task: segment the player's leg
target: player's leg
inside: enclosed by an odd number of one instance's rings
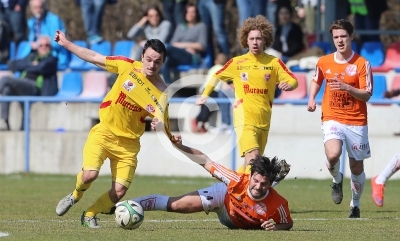
[[[118,138],[117,145],[115,145],[108,147],[109,153],[111,173],[112,175],[112,185],[111,189],[102,194],[93,205],[89,207],[83,215],[83,225],[91,227],[90,221],[96,218],[97,213],[110,213],[117,202],[124,197],[131,184],[133,176],[135,172],[137,164],[137,155],[140,148],[140,144],[138,140],[128,140],[125,138]]]
[[[250,160],[254,158],[261,153],[259,151],[260,148],[258,138],[257,128],[252,126],[241,126],[239,127],[235,127],[235,132],[238,139],[238,144],[240,151],[242,157],[244,157],[244,161],[243,165],[239,166],[238,170],[236,171],[239,173],[245,173],[246,171],[247,165],[249,164]]]
[[[352,199],[350,205],[350,213],[349,218],[360,218],[360,200],[363,192],[366,176],[364,170],[364,161],[362,160],[369,158],[371,155],[368,137],[368,126],[346,126],[346,147],[348,154],[349,158],[349,162],[351,173],[351,185]]]
[[[331,196],[334,203],[339,205],[342,201],[343,197],[342,185],[343,179],[343,174],[339,172],[340,168],[340,164],[339,160],[342,153],[342,144],[345,139],[345,135],[344,130],[341,124],[335,121],[327,121],[323,123],[321,128],[323,132],[324,136],[324,146],[326,157],[326,165],[333,179],[333,182],[331,186],[332,190]]]
[[[82,171],[78,173],[77,177],[74,191],[66,196],[61,200],[59,202],[56,208],[56,213],[61,216],[68,212],[69,209],[82,198],[85,191],[90,188],[91,184],[97,177],[100,169],[105,160],[107,155],[107,151],[103,148],[102,143],[106,138],[104,138],[104,132],[98,124],[97,126],[93,127],[89,134],[83,150],[83,164]]]
[[[381,207],[383,206],[384,196],[385,185],[387,180],[395,173],[400,169],[400,152],[397,152],[391,159],[384,169],[379,175],[372,178],[371,180],[372,194],[372,198],[374,202],[377,206]]]

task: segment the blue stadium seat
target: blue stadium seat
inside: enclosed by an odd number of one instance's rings
[[[351,43],[352,49],[355,53],[360,53],[360,50],[359,50],[357,42],[354,41]]]
[[[372,67],[377,67],[382,65],[385,59],[385,52],[383,44],[379,41],[371,41],[369,42],[365,42],[362,46],[360,51],[360,55],[369,61]]]
[[[56,95],[56,96],[61,97],[75,97],[80,95],[83,89],[82,76],[80,72],[76,72],[72,71],[74,72],[64,72],[62,80],[61,87]]]
[[[71,60],[69,64],[69,68],[74,71],[84,71],[88,70],[88,69],[85,64],[85,61],[76,56],[77,55],[71,54]],[[77,45],[83,47],[87,47],[87,45],[86,41],[82,40],[76,40],[72,42],[76,44]]]
[[[134,41],[128,40],[119,40],[121,41],[117,41],[114,46],[113,55],[118,56],[130,56],[132,48],[135,44]]]
[[[386,79],[385,75],[375,74],[373,74],[373,93],[370,99],[371,100],[379,100],[384,99],[384,93],[387,89],[387,86]]]
[[[28,55],[30,55],[29,54],[31,50],[30,43],[27,41],[21,41],[18,46],[16,54],[15,59],[22,59]]]
[[[315,98],[315,100],[317,103],[321,103],[324,93],[325,89],[325,80],[324,80],[321,85],[320,89]]]
[[[315,42],[310,46],[312,47],[317,46],[321,48],[325,53],[325,54],[329,54],[333,52],[332,49],[331,43],[329,42],[321,41],[317,41]]]
[[[101,54],[105,56],[110,56],[112,53],[112,46],[110,42],[108,41],[102,41],[102,42],[95,44],[91,45],[90,48],[92,50]],[[88,62],[85,62],[85,64],[84,68],[85,68],[88,70],[92,69],[97,70],[103,70],[103,69],[99,67]]]
[[[16,55],[16,45],[14,41],[11,41],[10,44],[10,59],[11,61],[15,59]]]

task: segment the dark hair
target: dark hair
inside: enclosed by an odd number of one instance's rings
[[[155,10],[159,16],[160,18],[160,24],[164,19],[164,17],[161,11],[157,5],[153,5],[149,7],[148,7],[144,13],[144,16],[148,16],[147,15],[150,9],[151,10]]]
[[[163,61],[165,61],[166,60],[167,52],[165,45],[158,39],[151,39],[147,40],[143,48],[142,56],[144,54],[149,47],[158,53],[163,54]]]
[[[201,21],[201,19],[197,6],[193,4],[190,3],[186,5],[185,10],[184,17],[185,15],[185,21],[187,24],[186,15],[187,13],[189,8],[192,7],[196,8],[195,9],[196,15],[196,23],[202,22]]]
[[[275,13],[275,23],[279,25],[279,11],[284,8],[286,8],[288,11],[290,16],[290,20],[292,21],[293,13],[293,9],[290,5],[284,4],[280,4],[280,6],[279,4]]]
[[[251,160],[250,161],[249,165],[251,166],[250,171],[251,169],[251,176],[255,173],[257,173],[264,177],[268,178],[271,184],[277,179],[277,175],[278,175],[281,169],[281,167],[276,156],[271,161],[268,157],[262,156],[257,156],[257,157]]]
[[[329,28],[329,31],[332,35],[332,31],[337,29],[341,29],[346,30],[349,35],[352,35],[354,31],[354,27],[353,26],[348,20],[344,19],[340,19],[332,22]]]

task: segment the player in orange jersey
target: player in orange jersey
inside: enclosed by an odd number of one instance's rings
[[[294,75],[287,68],[281,60],[264,52],[273,42],[273,27],[264,16],[259,15],[254,18],[248,18],[243,24],[238,33],[238,37],[243,48],[249,49],[248,53],[231,59],[215,74],[213,79],[208,83],[202,95],[195,103],[199,105],[205,104],[208,97],[220,80],[228,83],[232,82],[235,87],[235,103],[233,106],[234,126],[235,132],[238,137],[238,142],[241,156],[245,158],[244,165],[240,167],[238,171],[249,173],[249,169],[245,169],[250,160],[263,153],[267,142],[272,111],[272,106],[276,88],[286,91],[290,91],[297,88],[298,83]]]
[[[308,111],[314,112],[316,108],[316,103],[315,98],[322,84],[326,85],[322,103],[322,128],[324,139],[323,139],[327,161],[326,162],[327,167],[333,178],[332,191],[332,198],[335,204],[341,204],[343,196],[342,188],[343,174],[339,172],[340,166],[339,160],[342,152],[342,145],[345,144],[349,159],[349,164],[351,172],[351,185],[352,199],[350,205],[350,213],[349,218],[360,218],[360,199],[363,191],[365,179],[363,160],[371,156],[368,136],[367,113],[367,102],[372,94],[373,78],[370,63],[352,50],[351,45],[354,36],[352,24],[346,20],[342,19],[333,22],[329,29],[332,36],[337,51],[331,54],[323,56],[318,61],[310,88],[308,107]]]
[[[176,147],[193,161],[202,166],[213,176],[221,182],[206,188],[200,189],[178,197],[172,197],[156,194],[131,199],[141,204],[145,211],[153,211],[157,210],[180,213],[192,213],[204,211],[207,215],[210,212],[216,212],[220,221],[224,226],[233,229],[262,229],[267,231],[284,230],[288,230],[292,228],[293,224],[290,214],[287,200],[277,193],[270,185],[276,180],[281,168],[277,158],[270,159],[263,156],[257,156],[249,162],[250,168],[250,174],[240,174],[212,161],[203,153],[196,149],[181,144],[181,141],[177,139]]]
[[[74,191],[61,199],[56,208],[56,213],[60,216],[64,215],[70,208],[82,198],[84,193],[98,176],[105,159],[109,157],[112,177],[111,189],[106,192],[91,206],[83,213],[81,219],[82,225],[92,228],[99,228],[96,217],[97,213],[108,213],[113,206],[124,196],[130,185],[137,165],[137,156],[140,149],[140,138],[144,133],[146,124],[145,120],[146,116],[156,117],[163,121],[167,131],[168,129],[168,119],[167,96],[164,92],[166,85],[158,73],[165,61],[167,53],[164,44],[160,41],[155,39],[149,40],[145,43],[142,55],[142,62],[135,61],[121,56],[104,56],[92,50],[78,46],[66,39],[64,33],[57,31],[54,38],[56,42],[80,58],[118,75],[116,82],[105,97],[99,111],[100,123],[91,129],[83,150],[83,160],[82,171],[78,174]]]

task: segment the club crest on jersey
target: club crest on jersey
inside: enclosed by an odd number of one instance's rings
[[[155,112],[155,108],[150,104],[149,103],[146,107],[146,111],[150,113],[154,113]]]
[[[127,80],[122,84],[124,85],[122,85],[125,90],[129,92],[134,88],[137,86],[132,82],[133,81]]]
[[[261,202],[259,202],[255,204],[254,209],[257,214],[261,215],[265,215],[267,210],[267,208],[265,204]]]
[[[241,72],[240,75],[241,81],[248,81],[248,73],[246,72]]]
[[[270,74],[264,74],[264,80],[267,81],[270,79]]]
[[[346,68],[346,74],[350,76],[355,76],[357,71],[357,66],[353,64],[349,64]]]

